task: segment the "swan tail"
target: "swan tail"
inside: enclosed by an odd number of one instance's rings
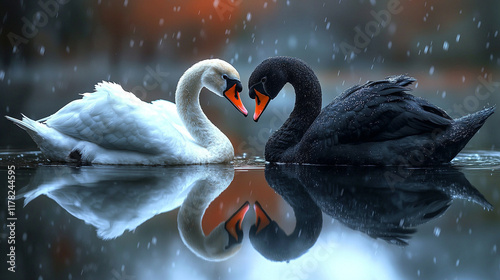
[[[448,152],[445,157],[446,157],[445,162],[451,161],[465,146],[484,124],[487,119],[493,114],[495,110],[495,106],[481,110],[475,113],[464,116],[455,120],[452,124],[450,128],[445,131],[443,135],[444,139],[443,144]]]
[[[40,134],[39,133],[37,127],[40,123],[29,118],[22,114],[23,118],[20,120],[9,116],[5,116],[7,119],[11,121],[19,127],[26,131],[32,138],[37,137],[35,136]]]
[[[77,141],[74,139],[67,136],[63,135],[58,131],[39,121],[32,120],[24,115],[21,115],[24,117],[20,120],[9,116],[5,116],[6,118],[27,132],[47,158],[54,161],[69,161],[68,156],[71,152]]]

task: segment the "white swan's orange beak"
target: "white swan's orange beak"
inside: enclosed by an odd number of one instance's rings
[[[236,108],[238,110],[246,117],[248,115],[248,111],[247,110],[244,106],[241,100],[239,93],[240,92],[242,91],[242,87],[241,82],[237,80],[227,79],[227,87],[223,94]]]
[[[250,208],[248,200],[226,221],[225,226],[226,231],[238,242],[241,242],[240,237],[242,237],[243,233],[242,232],[242,223],[245,215],[249,209]]]
[[[253,118],[256,123],[264,111],[269,103],[270,99],[270,97],[266,95],[263,94],[256,89],[254,89],[255,94],[255,98],[256,104],[255,110]]]
[[[257,234],[271,223],[271,219],[263,209],[259,202],[257,200],[254,205],[254,210],[256,214],[256,221],[255,225],[257,228],[255,234]]]

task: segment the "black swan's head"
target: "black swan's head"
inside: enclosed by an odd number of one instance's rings
[[[248,84],[249,88],[249,97],[256,100],[256,106],[254,116],[254,121],[258,121],[258,120],[270,101],[276,97],[287,82],[288,82],[287,71],[288,64],[293,58],[283,57],[273,57],[265,60],[256,67],[250,76]]]

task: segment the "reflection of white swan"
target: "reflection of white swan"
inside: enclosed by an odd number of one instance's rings
[[[181,238],[187,247],[196,255],[206,260],[215,261],[221,261],[227,259],[232,256],[241,248],[241,244],[243,237],[241,226],[244,216],[249,208],[249,203],[245,202],[227,221],[221,223],[207,236],[203,233],[202,226],[202,219],[205,211],[213,200],[214,200],[227,188],[233,179],[234,171],[223,168],[215,171],[210,177],[205,180],[196,182],[181,207],[178,214],[178,226]]]
[[[84,93],[83,98],[69,103],[54,114],[39,121],[35,121],[25,117],[19,120],[7,116],[7,118],[28,132],[47,158],[57,161],[76,161],[86,163],[109,164],[132,164],[155,165],[212,163],[230,162],[234,158],[234,150],[230,141],[206,116],[200,107],[199,96],[201,90],[204,86],[219,96],[224,96],[241,112],[246,116],[247,112],[239,97],[242,87],[238,72],[227,62],[215,59],[198,62],[187,70],[179,80],[176,92],[176,104],[162,100],[147,103],[143,102],[131,93],[124,91],[120,85],[105,82],[97,84],[95,93]]]
[[[157,214],[170,211],[180,206],[193,186],[201,184],[211,176],[215,177],[220,166],[200,165],[192,166],[166,167],[104,166],[94,166],[78,168],[45,166],[37,168],[37,173],[30,184],[35,189],[21,190],[19,197],[25,197],[25,205],[40,195],[45,195],[53,200],[72,215],[96,227],[98,236],[104,239],[116,238],[127,230],[131,231]],[[232,168],[224,168],[224,172],[230,175],[234,172]]]

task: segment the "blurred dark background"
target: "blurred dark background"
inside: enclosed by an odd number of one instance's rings
[[[93,91],[94,85],[103,80],[116,82],[146,101],[161,99],[173,101],[177,80],[190,65],[205,58],[217,57],[232,63],[240,73],[244,86],[243,101],[249,111],[254,111],[254,101],[247,96],[246,83],[253,68],[267,57],[278,55],[294,56],[303,59],[316,71],[323,88],[323,105],[327,104],[337,95],[351,85],[385,77],[394,74],[406,73],[418,79],[414,94],[424,97],[446,110],[455,118],[498,103],[500,88],[500,19],[498,15],[500,2],[491,0],[478,2],[470,0],[446,1],[306,1],[178,0],[171,1],[95,0],[91,1],[43,0],[39,1],[1,1],[0,6],[0,114],[20,117],[22,113],[35,119],[50,115],[82,93]],[[226,101],[211,94],[202,94],[201,104],[210,119],[229,136],[238,154],[247,153],[260,155],[268,137],[287,117],[293,106],[293,89],[288,85],[279,99],[272,104],[258,123],[243,118]],[[0,149],[37,149],[35,145],[25,133],[2,117],[0,123]],[[500,145],[500,137],[495,129],[500,117],[497,112],[467,147],[474,149],[494,149]]]

